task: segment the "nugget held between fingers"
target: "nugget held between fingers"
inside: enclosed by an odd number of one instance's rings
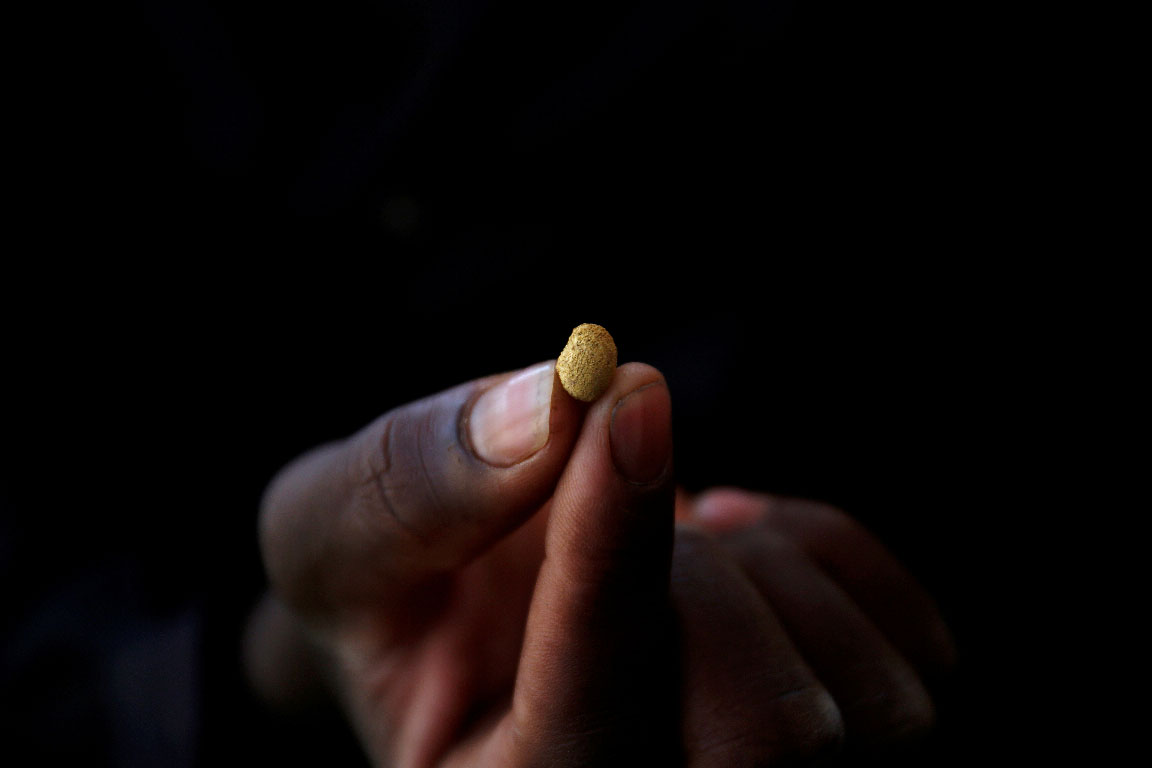
[[[573,330],[556,364],[556,369],[565,390],[573,397],[584,402],[592,402],[605,392],[611,384],[617,364],[617,350],[614,342],[607,330],[597,324],[582,324]]]

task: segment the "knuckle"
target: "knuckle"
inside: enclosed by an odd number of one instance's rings
[[[279,469],[268,483],[263,492],[259,504],[259,517],[268,525],[276,525],[279,519],[287,515],[292,507],[297,505],[293,503],[299,496],[300,476],[306,473],[307,466],[324,448],[317,448],[294,459]]]
[[[934,705],[922,688],[919,692],[903,693],[871,736],[870,741],[884,745],[895,745],[900,743],[918,741],[932,731],[936,723],[936,714]]]
[[[266,538],[275,537],[293,525],[295,521],[307,513],[309,498],[314,489],[317,465],[323,465],[335,451],[332,445],[324,445],[307,452],[288,463],[275,474],[264,490],[259,505],[259,517],[262,535]]]
[[[420,521],[434,515],[438,505],[435,484],[422,453],[425,441],[421,433],[428,428],[429,413],[418,414],[416,419],[400,416],[395,411],[385,414],[358,438],[346,470],[349,474],[348,486],[356,490],[351,505],[353,523],[371,530],[382,525],[405,538],[425,545],[427,538],[420,527]]]
[[[930,699],[925,698],[924,702],[909,713],[901,724],[900,736],[922,737],[934,729],[936,725],[936,710]]]
[[[263,563],[271,588],[295,607],[308,606],[315,593],[313,586],[319,579],[318,575],[327,540],[323,530],[317,530],[318,510],[324,502],[322,485],[332,464],[339,455],[339,445],[329,444],[314,449],[289,463],[276,474],[264,491],[260,502],[258,520],[258,538]]]
[[[392,453],[392,434],[396,418],[390,413],[383,415],[363,436],[357,437],[351,458],[346,467],[348,486],[356,491],[355,505],[361,509],[382,507],[391,513],[395,511],[395,484],[392,476],[394,464]]]
[[[769,756],[773,765],[808,765],[838,753],[842,747],[845,736],[845,728],[843,718],[831,695],[822,688],[814,686],[803,690],[800,694],[789,697],[786,705],[779,707],[775,717],[777,737],[771,745]]]
[[[844,724],[836,704],[829,693],[817,684],[781,694],[772,700],[752,718],[743,715],[736,721],[710,729],[711,733],[693,748],[689,764],[695,768],[708,767],[725,768],[732,765],[749,766],[806,766],[820,764],[841,752],[845,736]]]
[[[893,682],[875,694],[853,703],[851,707],[852,738],[864,748],[880,748],[919,741],[936,726],[936,710],[930,694],[910,670],[903,673],[903,679]]]

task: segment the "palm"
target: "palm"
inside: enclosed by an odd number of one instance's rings
[[[349,632],[345,639],[345,688],[358,730],[373,754],[443,755],[484,724],[493,725],[508,708],[516,676],[526,619],[536,579],[544,554],[544,534],[549,513],[545,508],[517,530],[458,572],[413,592],[404,603],[387,608],[359,625],[367,628],[364,633]],[[388,627],[388,636],[378,628]]]

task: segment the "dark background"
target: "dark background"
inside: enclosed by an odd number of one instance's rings
[[[52,85],[31,87],[19,152],[33,169],[23,193],[44,244],[9,273],[4,289],[10,333],[0,563],[6,594],[3,702],[17,738],[51,761],[82,760],[87,765],[333,764],[358,753],[337,722],[274,718],[249,699],[238,669],[238,633],[263,584],[254,531],[261,489],[281,464],[317,443],[348,434],[389,408],[468,379],[556,356],[573,325],[600,322],[616,336],[622,361],[643,360],[663,369],[673,391],[678,478],[691,491],[721,484],[827,499],[874,529],[937,597],[958,638],[962,666],[940,694],[941,731],[910,763],[959,765],[991,750],[1012,751],[1005,716],[1018,700],[1003,676],[1024,653],[1001,627],[1028,611],[1002,543],[1034,514],[1012,482],[1034,407],[1030,385],[1016,375],[1048,333],[1044,311],[1021,300],[1045,282],[1003,256],[1021,236],[1025,177],[1035,183],[1020,68],[1002,45],[1008,20],[974,5],[816,1],[700,3],[342,2],[308,7],[171,0],[81,12],[28,66]]]

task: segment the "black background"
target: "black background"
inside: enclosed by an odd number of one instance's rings
[[[644,360],[664,370],[673,392],[678,478],[690,491],[723,484],[821,498],[842,506],[876,531],[937,597],[956,633],[963,662],[940,696],[941,732],[913,761],[955,765],[1004,745],[1004,677],[1020,654],[1002,626],[1028,612],[1004,543],[1036,514],[1015,482],[1036,406],[1025,372],[1053,317],[1026,301],[1045,279],[1009,259],[1035,178],[1018,56],[1004,47],[1007,19],[981,7],[906,3],[583,3],[343,3],[313,7],[171,1],[83,12],[31,65],[52,86],[32,85],[19,150],[32,169],[24,190],[39,238],[4,284],[10,329],[2,574],[9,588],[4,690],[21,738],[52,759],[84,759],[87,764],[164,764],[173,749],[199,764],[299,762],[358,753],[337,725],[276,721],[248,699],[238,670],[238,632],[262,585],[254,518],[262,487],[282,463],[317,443],[348,434],[389,408],[465,380],[556,356],[573,325],[596,321],[613,331],[623,361]],[[102,659],[135,629],[192,616],[193,738],[126,748],[114,722],[132,716],[109,702]]]

